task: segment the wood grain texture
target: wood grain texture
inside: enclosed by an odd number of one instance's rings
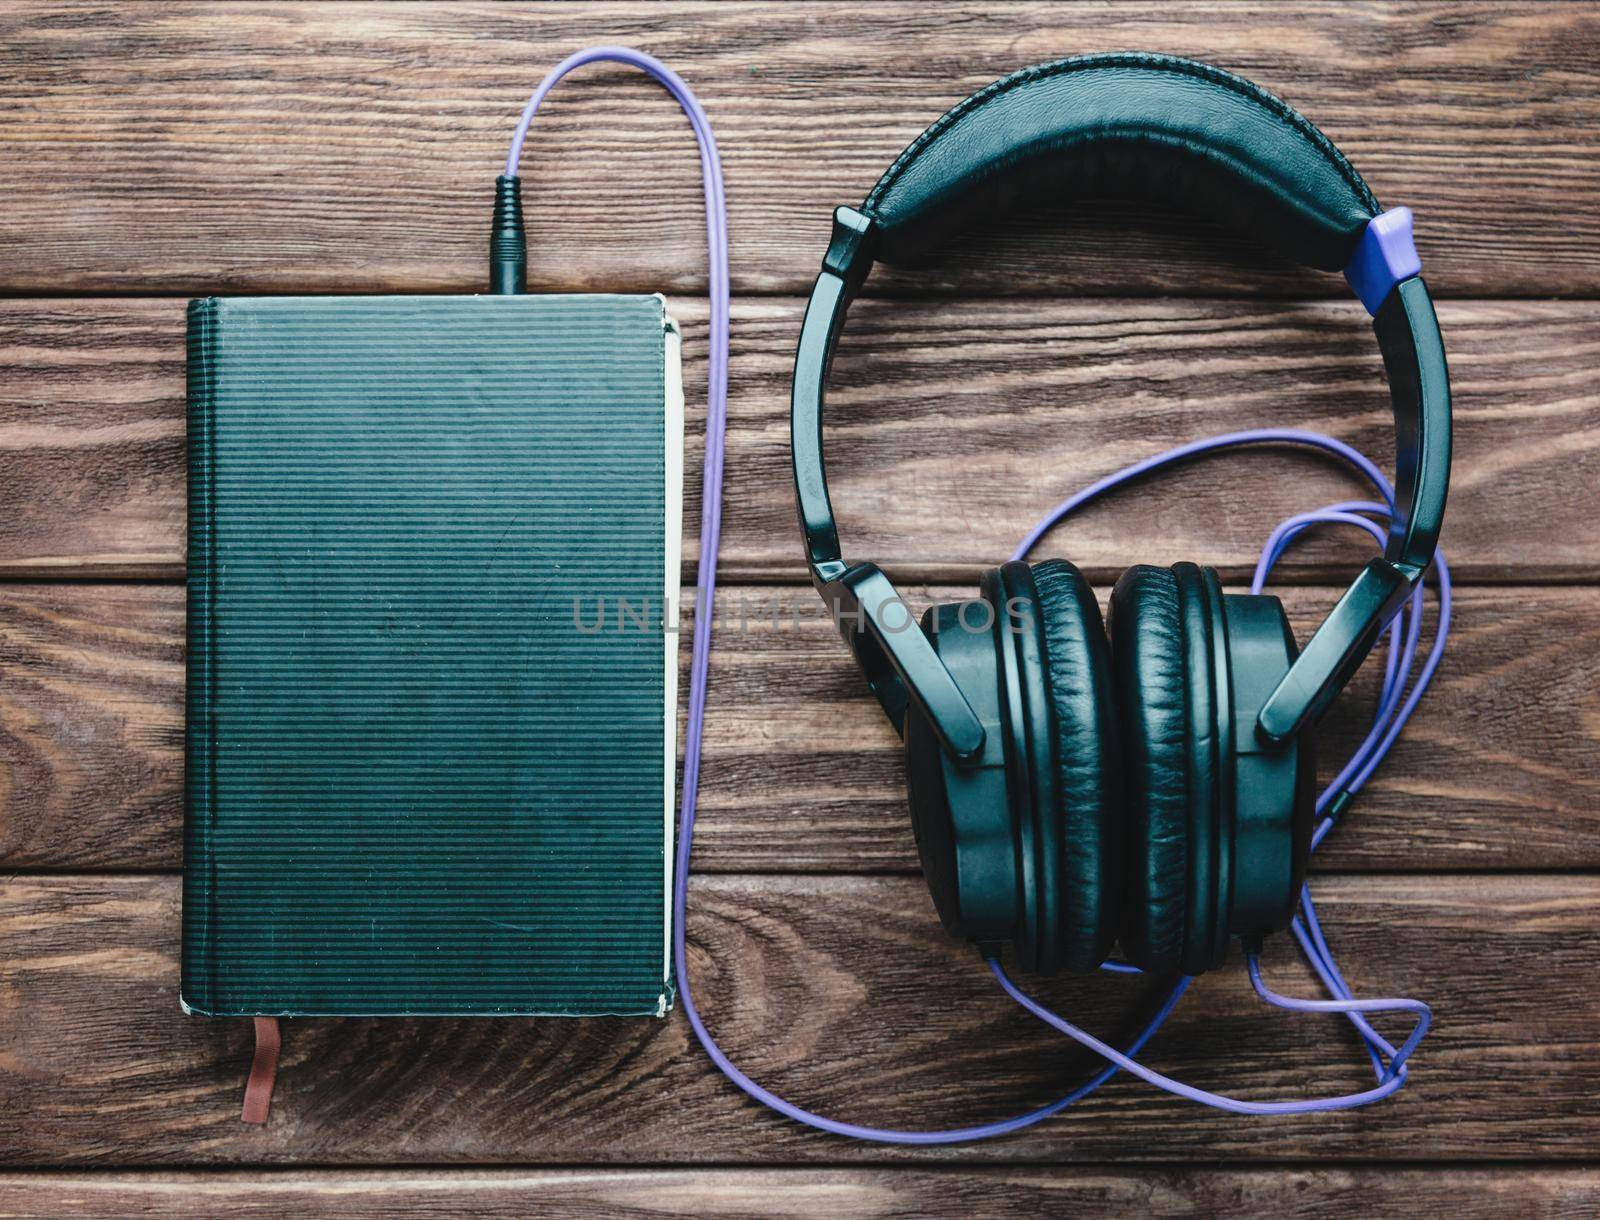
[[[828,1216],[861,1218],[924,1217],[930,1220],[1032,1220],[1040,1215],[1098,1217],[1113,1214],[1165,1217],[1246,1214],[1293,1218],[1342,1215],[1403,1216],[1413,1220],[1497,1220],[1509,1214],[1534,1218],[1590,1217],[1600,1205],[1600,1176],[1594,1170],[1538,1168],[1496,1171],[1455,1168],[1211,1169],[1082,1167],[1073,1169],[1019,1168],[818,1168],[587,1170],[271,1171],[247,1173],[120,1173],[0,1175],[0,1217],[217,1217],[223,1220],[277,1220],[282,1216],[369,1217],[538,1215],[545,1218],[717,1217],[722,1220]]]
[[[1439,1016],[1406,1090],[1379,1109],[1274,1120],[1270,1128],[1194,1107],[1134,1081],[1112,1081],[1096,1101],[1010,1139],[954,1149],[898,1150],[821,1138],[744,1100],[710,1067],[682,1020],[313,1020],[289,1022],[271,1123],[252,1130],[236,1118],[248,1049],[249,1023],[184,1017],[176,1003],[179,885],[174,877],[14,879],[0,888],[0,1083],[0,1158],[14,1165],[535,1162],[549,1164],[840,1162],[904,1159],[1049,1162],[1132,1160],[1563,1160],[1589,1157],[1600,1125],[1600,999],[1591,982],[1600,963],[1596,876],[1338,876],[1316,884],[1324,924],[1358,993],[1421,993]],[[700,877],[690,892],[691,965],[703,1014],[731,1057],[767,1086],[830,1115],[902,1125],[969,1122],[1044,1103],[1083,1076],[1084,1056],[1005,999],[974,955],[945,937],[917,878]],[[1263,1010],[1237,969],[1199,981],[1145,1055],[1198,1085],[1265,1099],[1358,1087],[1372,1078],[1354,1041],[1330,1022]],[[1095,1032],[1122,1038],[1155,997],[1146,980],[1059,978],[1032,988]],[[1285,942],[1266,951],[1268,977],[1292,992],[1311,986]]]
[[[290,4],[20,0],[0,7],[0,299],[0,352],[0,581],[0,605],[0,1164],[0,1215],[1188,1215],[1578,1216],[1600,1211],[1600,998],[1600,522],[1600,274],[1600,4],[1539,2],[924,4]],[[1122,1079],[1059,1120],[1002,1142],[915,1153],[806,1134],[746,1101],[715,1075],[682,1021],[294,1021],[272,1124],[251,1130],[235,1120],[249,1052],[246,1023],[184,1018],[176,1005],[183,732],[184,294],[479,290],[491,185],[522,98],[557,58],[601,37],[658,53],[686,76],[711,111],[728,176],[736,299],[724,558],[690,933],[695,994],[733,1058],[778,1091],[840,1117],[907,1125],[976,1121],[1049,1100],[1088,1071],[1084,1057],[1012,1008],[934,919],[906,824],[899,748],[800,579],[787,451],[792,347],[835,204],[857,201],[907,141],[954,101],[1014,67],[1070,53],[1150,47],[1212,60],[1278,91],[1341,144],[1386,204],[1410,204],[1451,356],[1458,444],[1445,546],[1461,578],[1455,641],[1433,693],[1318,864],[1323,917],[1358,991],[1421,994],[1438,1017],[1407,1091],[1386,1107],[1268,1125],[1216,1116]],[[926,270],[877,269],[844,337],[828,417],[835,496],[850,553],[890,567],[912,601],[959,595],[1066,491],[1185,438],[1268,423],[1323,429],[1389,460],[1388,403],[1371,333],[1338,277],[1297,270],[1238,235],[1160,204],[1092,201],[1027,209]],[[667,291],[685,327],[691,438],[704,426],[704,232],[693,147],[681,116],[655,85],[623,69],[594,67],[564,83],[533,128],[525,162],[535,289]],[[1351,491],[1322,461],[1273,452],[1209,462],[1092,509],[1050,544],[1105,584],[1129,563],[1198,559],[1239,577],[1279,516]],[[1357,1046],[1338,1024],[1262,1011],[1236,968],[1197,985],[1149,1056],[1193,1083],[1266,1099],[1366,1084]],[[1098,1033],[1123,1036],[1152,999],[1140,981],[1061,979],[1037,989]],[[1313,540],[1285,568],[1291,617],[1305,630],[1365,552],[1339,536]],[[1327,730],[1325,761],[1351,746],[1372,673]],[[1309,989],[1286,942],[1267,950],[1271,982]],[[688,554],[699,513],[699,455],[689,455]]]
[[[1317,860],[1322,869],[1424,870],[1600,868],[1600,588],[1469,588],[1458,595],[1452,648],[1429,695],[1392,754]],[[183,590],[178,586],[56,585],[0,587],[0,822],[0,855],[10,870],[175,870],[181,863],[183,744]],[[810,589],[739,586],[725,589],[715,630],[696,863],[712,871],[907,871],[916,869],[899,742],[871,699]],[[1375,663],[1340,704],[1321,738],[1323,773],[1328,777],[1363,735],[1378,674]],[[1302,638],[1331,600],[1332,590],[1291,590],[1287,605]],[[965,596],[959,589],[907,590],[917,604]]]
[[[1217,62],[1281,94],[1338,142],[1384,201],[1414,207],[1432,283],[1452,295],[1592,293],[1600,286],[1600,21],[1591,5],[1505,1],[1453,5],[1296,3],[663,5],[9,4],[0,16],[0,117],[7,129],[9,170],[0,176],[0,291],[39,292],[475,290],[483,280],[490,191],[520,104],[548,66],[600,35],[656,53],[687,77],[711,113],[728,175],[734,272],[740,292],[800,292],[814,276],[834,206],[858,201],[908,141],[960,98],[1015,68],[1072,53],[1151,48]],[[526,154],[535,232],[529,277],[541,289],[703,290],[703,231],[690,137],[671,102],[636,74],[600,67],[565,84],[540,117]],[[968,242],[939,272],[875,279],[874,291],[983,286],[990,291],[1344,293],[1337,278],[1292,270],[1242,239],[1149,206],[1114,204],[1025,217],[994,239]]]
[[[1360,310],[1347,303],[1056,301],[861,301],[835,366],[827,429],[834,498],[849,557],[876,559],[904,580],[968,581],[1007,555],[1025,529],[1072,489],[1180,441],[1222,430],[1276,425],[1318,429],[1357,444],[1386,466],[1392,452],[1391,412],[1374,340]],[[180,301],[67,301],[0,302],[0,576],[182,575],[184,517],[183,313]],[[1600,578],[1600,394],[1600,303],[1447,301],[1439,309],[1453,361],[1456,456],[1443,544],[1458,577],[1473,580],[1545,581]],[[1045,545],[1107,581],[1129,564],[1190,559],[1246,574],[1269,527],[1286,514],[1368,490],[1318,456],[1279,451],[1231,455],[1166,474],[1089,509]],[[802,302],[769,298],[735,307],[722,578],[803,580],[789,463],[789,382]],[[1286,579],[1345,582],[1366,558],[1368,543],[1345,532],[1312,541],[1285,560]],[[687,331],[689,437],[703,432],[704,302],[672,301]],[[695,555],[700,485],[699,444],[689,442],[685,555]]]

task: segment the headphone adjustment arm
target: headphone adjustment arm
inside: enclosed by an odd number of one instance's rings
[[[885,574],[873,563],[845,566],[837,561],[812,567],[813,580],[872,691],[896,730],[904,737],[908,704],[929,721],[942,747],[958,762],[971,762],[982,753],[986,732],[952,675]]]
[[[806,309],[797,346],[791,392],[791,455],[801,528],[814,578],[819,565],[832,564],[842,568],[837,529],[828,491],[822,441],[822,415],[826,384],[835,348],[851,302],[870,271],[873,262],[874,228],[869,217],[843,206],[836,210],[832,237]]]
[[[852,299],[864,282],[874,263],[875,232],[872,218],[850,206],[840,206],[834,211],[830,241],[822,261],[822,272],[838,276],[844,282],[846,294]]]
[[[1263,705],[1256,726],[1257,735],[1272,745],[1283,745],[1321,716],[1358,668],[1412,590],[1414,582],[1400,566],[1385,557],[1371,560],[1331,611]]]

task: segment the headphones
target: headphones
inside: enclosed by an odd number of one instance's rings
[[[902,153],[858,208],[841,207],[804,317],[792,385],[792,454],[799,514],[811,576],[882,708],[904,739],[912,820],[924,873],[945,928],[994,958],[1007,946],[1027,971],[1095,970],[1118,943],[1127,961],[1144,970],[1197,974],[1221,965],[1235,936],[1249,947],[1290,922],[1302,889],[1313,818],[1314,726],[1417,586],[1433,558],[1446,502],[1450,460],[1450,394],[1443,345],[1404,207],[1384,212],[1341,152],[1303,116],[1252,83],[1208,65],[1156,54],[1075,56],[1023,70],[996,82],[946,112]],[[1343,272],[1371,315],[1391,390],[1396,430],[1395,507],[1383,555],[1366,565],[1301,651],[1276,597],[1225,593],[1216,571],[1188,563],[1128,568],[1111,593],[1109,635],[1092,589],[1068,561],[1008,562],[982,575],[977,602],[933,607],[916,628],[887,577],[874,564],[843,561],[825,475],[821,422],[827,373],[849,306],[875,261],[915,263],[972,220],[981,223],[1020,199],[1096,193],[1192,200],[1200,210],[1240,226],[1300,263]]]

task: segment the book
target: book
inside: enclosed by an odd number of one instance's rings
[[[677,331],[660,296],[531,295],[468,297],[215,298],[191,302],[188,320],[189,475],[187,785],[181,1002],[189,1012],[213,1016],[564,1015],[664,1014],[672,1002],[670,924],[682,487],[683,400]]]

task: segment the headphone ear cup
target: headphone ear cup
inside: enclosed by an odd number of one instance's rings
[[[1016,561],[985,573],[976,602],[936,607],[924,620],[923,629],[980,721],[990,730],[981,757],[958,765],[946,753],[915,704],[907,709],[905,744],[912,820],[926,879],[946,930],[991,952],[1010,942],[1022,968],[1047,974],[1062,968],[1093,971],[1110,953],[1122,904],[1123,828],[1119,780],[1121,760],[1113,699],[1111,654],[1097,600],[1077,569],[1060,560],[1032,567]],[[966,610],[980,609],[978,631]]]
[[[1004,943],[1016,936],[1024,902],[1019,881],[1005,747],[998,734],[1000,688],[993,605],[981,597],[967,604],[935,606],[925,616],[920,627],[988,733],[982,756],[967,766],[954,763],[942,746],[933,727],[914,702],[907,707],[904,736],[909,810],[923,873],[941,920],[949,934],[984,945]]]
[[[1313,735],[1307,730],[1279,749],[1238,749],[1235,754],[1230,808],[1234,849],[1229,886],[1230,926],[1235,934],[1256,937],[1288,926],[1298,905],[1306,868],[1315,813],[1315,756]],[[1248,725],[1251,733],[1259,711],[1299,653],[1280,601],[1269,595],[1229,594],[1225,598],[1233,714],[1242,740]]]
[[[1052,711],[1056,835],[1061,854],[1059,873],[1060,966],[1070,970],[1094,970],[1109,955],[1121,909],[1123,854],[1120,782],[1121,755],[1113,697],[1110,649],[1098,601],[1078,569],[1066,561],[1050,560],[1033,566],[1033,575],[1045,637],[1045,673]]]
[[[1121,726],[1127,847],[1126,885],[1120,936],[1124,956],[1144,970],[1170,970],[1178,965],[1184,945],[1189,864],[1186,674],[1177,579],[1169,569],[1139,565],[1126,570],[1114,587],[1111,602],[1113,689]]]

